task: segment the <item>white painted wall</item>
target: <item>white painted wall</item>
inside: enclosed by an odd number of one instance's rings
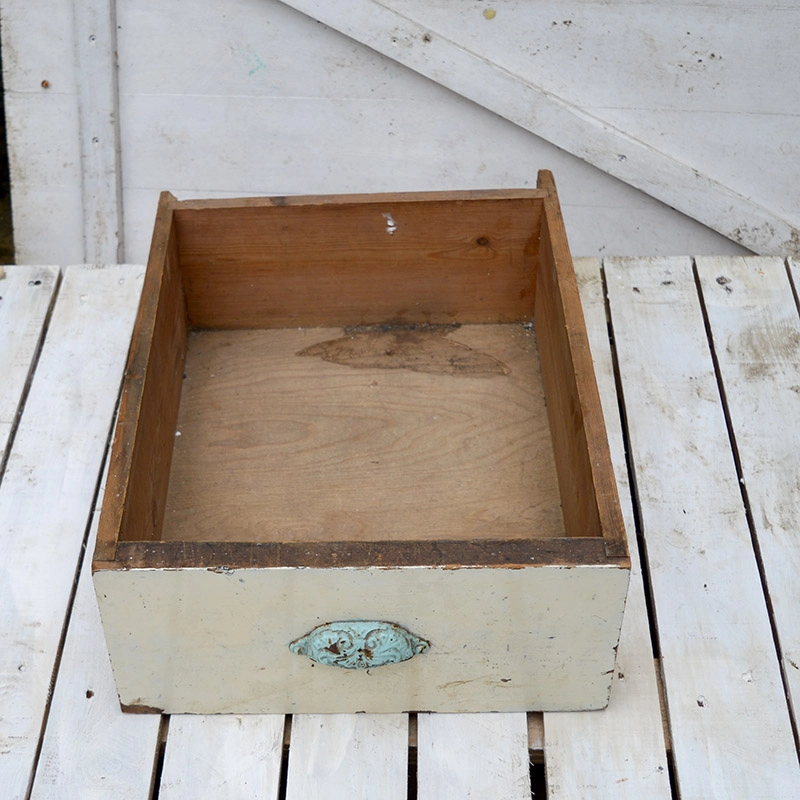
[[[121,259],[141,262],[146,256],[158,192],[166,188],[183,197],[533,186],[538,168],[553,169],[558,183],[573,252],[577,255],[703,253],[727,254],[744,252],[739,245],[511,122],[276,0],[176,0],[167,4],[153,0],[116,0],[115,14],[108,14],[106,0],[83,0],[79,14],[77,0],[1,0],[17,261],[63,263],[91,258],[98,232],[96,206],[106,202],[110,220],[119,212],[123,220]],[[118,52],[118,96],[102,100],[108,115],[115,114],[120,149],[89,170],[83,132],[103,116],[87,106],[86,82],[105,88],[84,49],[88,33]],[[107,177],[115,169],[122,203],[119,210]],[[621,84],[629,80],[619,58],[611,66]],[[431,14],[447,12],[448,2],[431,3]],[[621,48],[637,31],[617,35]],[[597,101],[607,102],[614,82],[608,78],[609,88]],[[87,19],[100,27],[91,33],[85,27]],[[469,3],[463,7],[484,9],[486,4]]]

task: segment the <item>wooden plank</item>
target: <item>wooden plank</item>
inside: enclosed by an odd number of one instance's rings
[[[448,712],[587,709],[606,707],[629,573],[618,566],[533,566],[525,568],[382,567],[304,569],[235,567],[218,560],[213,566],[163,569],[126,567],[96,571],[94,577],[118,690],[123,704],[146,706],[172,713],[388,713],[423,709]],[[430,642],[430,648],[401,663],[374,669],[342,669],[320,664],[290,650],[289,644],[327,622],[343,620],[382,620],[394,622]],[[224,640],[225,647],[208,646]]]
[[[678,790],[682,798],[729,797],[793,798],[800,783],[797,755],[765,600],[744,510],[690,259],[606,259],[605,266],[639,504],[657,625]]]
[[[384,800],[405,800],[408,777],[408,717],[404,714],[374,715],[295,715],[292,719],[291,742],[289,753],[286,800],[373,800],[378,796]]]
[[[59,0],[43,0],[33,7],[24,0],[2,0],[0,7],[3,60],[4,96],[10,179],[12,195],[15,259],[20,264],[74,263],[83,261],[81,171],[78,125],[77,83],[73,43],[73,7]]]
[[[163,541],[348,541],[564,537],[564,530],[535,336],[523,325],[472,325],[456,327],[347,330],[322,328],[240,331],[201,331],[190,334],[164,524],[160,537]]]
[[[320,0],[283,0],[288,5],[395,60],[530,131],[692,217],[759,253],[799,253],[797,221],[775,201],[768,208],[721,178],[667,151],[655,135],[643,136],[627,132],[623,124],[609,120],[605,110],[574,99],[574,89],[540,84],[538,63],[536,76],[531,74],[529,47],[511,48],[525,54],[526,65],[508,65],[506,40],[499,51],[486,53],[480,45],[492,35],[483,33],[488,21],[473,8],[466,34],[454,37],[449,23],[431,26],[419,8],[400,5],[400,11],[379,0],[359,0],[344,5]],[[541,14],[529,4],[504,4],[511,25],[524,25],[526,5],[533,25],[543,28]],[[589,67],[585,66],[574,80],[579,87]],[[459,10],[448,5],[449,17]],[[689,50],[686,60],[698,61]],[[575,14],[573,8],[560,14]],[[795,15],[785,22],[796,23]],[[553,23],[559,27],[563,16]]]
[[[118,539],[142,540],[156,539],[161,527],[166,499],[177,415],[181,392],[187,333],[185,307],[171,205],[175,200],[167,193],[163,193],[159,207],[161,212],[153,233],[153,242],[126,368],[111,454],[111,461],[98,532],[95,560],[112,560]]]
[[[122,258],[122,209],[119,143],[119,114],[117,88],[117,34],[116,3],[109,3],[104,0],[85,0],[73,5],[73,34],[78,91],[78,106],[82,179],[84,261],[91,263],[118,263]]]
[[[54,298],[59,271],[56,267],[20,266],[0,267],[0,373],[3,377],[0,392],[0,481],[9,443],[24,401],[24,394],[36,360],[43,335],[46,318]]]
[[[667,800],[671,797],[657,681],[637,541],[612,358],[609,342],[600,263],[595,259],[576,259],[575,266],[605,420],[631,558],[631,576],[609,705],[603,713],[567,713],[549,712],[544,715],[544,745],[548,784],[548,797],[585,799],[605,797],[657,800]]]
[[[800,417],[800,318],[784,263],[780,258],[708,258],[697,259],[697,269],[731,422],[777,636],[783,670],[795,721],[800,721],[800,581],[800,543],[795,535],[800,527],[800,459],[794,425]]]
[[[357,325],[383,323],[519,322],[531,317],[543,195],[533,189],[528,192],[462,192],[446,198],[440,194],[361,197],[284,198],[183,203],[174,210],[189,320],[194,328],[237,328]]]
[[[368,48],[275,1],[265,17],[263,4],[247,0],[237,5],[237,13],[219,17],[213,0],[198,0],[189,7],[169,8],[154,0],[118,3],[121,103],[125,140],[123,162],[127,258],[144,260],[158,191],[166,186],[183,197],[204,197],[331,192],[483,188],[535,185],[537,170],[545,164],[557,174],[573,253],[668,254],[677,252],[738,253],[740,246],[540,138]],[[456,15],[472,16],[468,9],[427,3],[425,13],[440,5],[451,26]],[[503,15],[489,23],[477,12],[482,37],[503,21]],[[604,59],[617,52],[601,37]],[[178,25],[185,31],[177,44],[170,32]],[[571,47],[560,66],[581,52]],[[338,156],[320,160],[316,155],[332,152]],[[558,48],[550,47],[547,64]],[[737,129],[747,120],[737,117]]]
[[[594,375],[586,330],[572,262],[552,174],[544,171],[540,175],[540,187],[547,190],[536,284],[534,326],[536,332],[561,497],[570,500],[561,502],[567,536],[598,536],[603,538],[609,556],[627,557],[627,547],[599,396]]]
[[[70,800],[74,798],[114,798],[120,800],[145,800],[150,797],[158,745],[161,718],[157,715],[124,714],[121,710],[112,673],[91,576],[91,561],[87,554],[83,561],[53,694],[30,800]],[[95,509],[86,548],[86,554],[92,553],[100,510],[98,505]],[[126,313],[130,320],[136,297],[130,297],[131,307]],[[124,351],[120,351],[118,360],[120,371],[124,360]]]
[[[318,76],[328,71],[310,58],[318,52],[349,67],[331,74],[331,85],[318,90],[334,96],[301,97],[288,86],[280,97],[252,96],[244,84],[232,95],[199,94],[191,89],[180,95],[149,94],[137,83],[137,94],[120,97],[126,142],[123,157],[126,258],[145,262],[159,190],[166,185],[182,198],[237,197],[246,195],[423,190],[535,186],[537,170],[545,164],[556,174],[573,252],[582,254],[693,253],[744,254],[748,251],[723,236],[517,126],[300,14],[293,13],[293,24],[281,32],[286,40],[267,42],[265,59],[273,75]],[[182,38],[182,47],[198,46],[194,58],[212,59],[206,44],[217,37],[220,22],[208,0],[199,0],[191,9],[191,40]],[[120,35],[131,38],[136,60],[163,65],[169,26],[155,35],[132,26]],[[227,85],[233,75],[220,75],[218,63],[204,74],[207,80]],[[315,153],[337,152],[320,170]],[[304,20],[309,28],[296,29],[297,20]],[[203,37],[203,26],[217,26]],[[281,126],[269,125],[270,119],[281,119]],[[163,81],[168,66],[157,71]],[[293,44],[296,61],[287,51]],[[267,30],[257,23],[250,29]],[[200,68],[192,61],[194,76]]]
[[[49,694],[55,661],[84,539],[90,505],[96,485],[119,387],[121,361],[128,347],[134,306],[141,286],[137,271],[130,268],[88,269],[73,266],[66,272],[0,491],[0,548],[5,566],[0,587],[0,706],[4,710],[0,722],[0,783],[7,798],[24,797],[29,784]]]
[[[421,800],[440,800],[444,798],[502,798],[506,800],[529,800],[531,793],[529,765],[527,717],[524,713],[507,714],[418,714],[417,797]]]
[[[160,800],[232,800],[245,797],[251,800],[276,800],[278,795],[283,747],[284,717],[279,715],[217,716],[191,716],[175,715],[170,718],[159,796]]]

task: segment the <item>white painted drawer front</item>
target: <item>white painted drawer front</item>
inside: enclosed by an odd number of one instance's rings
[[[170,713],[271,712],[300,713],[345,712],[563,710],[603,708],[607,703],[629,574],[628,570],[607,566],[521,568],[271,568],[98,571],[94,577],[120,699],[125,706],[144,706]],[[345,620],[384,620],[398,624],[430,644],[428,648],[406,661],[367,669],[343,669],[315,662],[290,650],[290,643],[321,625]]]

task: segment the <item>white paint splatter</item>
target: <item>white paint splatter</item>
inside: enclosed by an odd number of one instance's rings
[[[386,230],[389,235],[393,235],[397,229],[397,225],[395,221],[390,213],[382,213],[382,215],[386,221]]]

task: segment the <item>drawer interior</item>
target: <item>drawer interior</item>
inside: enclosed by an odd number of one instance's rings
[[[238,560],[345,565],[357,556],[347,543],[370,545],[357,558],[402,563],[539,563],[543,558],[568,563],[628,555],[575,278],[551,175],[542,172],[537,190],[201,201],[181,201],[162,193],[121,400],[95,554],[96,569],[115,562],[120,544],[162,543],[159,564],[214,558],[227,547]],[[127,547],[128,563],[148,563],[154,551]]]
[[[553,537],[565,536],[554,458],[534,331],[529,325],[433,325],[202,331],[190,332],[161,539],[171,541],[345,541]]]

